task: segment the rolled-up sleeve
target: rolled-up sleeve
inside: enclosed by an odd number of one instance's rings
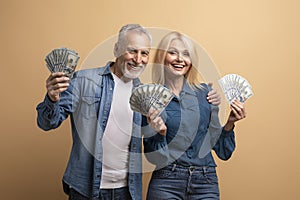
[[[60,100],[57,102],[52,102],[48,95],[46,93],[46,95],[43,102],[39,103],[36,108],[37,112],[37,123],[38,127],[46,131],[49,130],[54,129],[60,126],[63,121],[68,118],[68,116],[72,111],[74,103],[78,99],[75,94],[76,93],[74,89],[74,82],[71,82],[69,88],[65,91],[61,93]]]
[[[169,151],[167,143],[166,136],[161,135],[153,130],[150,126],[145,123],[146,118],[144,116],[143,119],[143,125],[142,130],[143,136],[144,152],[147,159],[150,162],[158,167],[161,165],[163,166],[168,162],[169,158]]]
[[[231,156],[236,147],[234,130],[226,131],[223,129],[218,141],[214,147],[213,148],[219,158],[223,160],[228,160]]]

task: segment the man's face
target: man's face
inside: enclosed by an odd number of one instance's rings
[[[116,75],[127,79],[133,79],[139,77],[144,70],[149,60],[150,46],[150,41],[148,37],[143,33],[135,31],[128,31],[124,37],[123,41],[115,47],[115,54],[117,58],[116,63],[117,64]]]

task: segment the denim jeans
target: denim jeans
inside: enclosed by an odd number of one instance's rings
[[[171,164],[159,170],[153,172],[151,180],[149,186],[147,196],[147,200],[164,200],[168,199],[177,200],[219,200],[219,191],[218,180],[216,172],[215,167],[194,167],[192,166],[188,167],[180,166],[175,164]]]
[[[109,189],[101,189],[100,192],[101,193],[99,199],[100,200],[131,200],[128,187],[121,187],[123,188]],[[74,189],[70,189],[69,198],[69,200],[89,200],[90,198],[84,196],[79,193],[75,190]]]

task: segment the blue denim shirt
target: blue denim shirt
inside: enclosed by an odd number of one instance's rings
[[[37,106],[37,110],[38,114],[37,121],[39,127],[44,130],[56,129],[61,123],[70,116],[73,142],[71,153],[67,167],[63,177],[64,189],[67,194],[69,188],[73,188],[80,193],[92,199],[97,199],[99,195],[102,166],[102,138],[109,114],[113,95],[114,85],[114,81],[110,70],[111,62],[104,67],[77,71],[74,75],[67,90],[61,93],[60,101],[56,103],[52,102],[47,95],[42,103]],[[141,130],[141,114],[134,112],[133,117],[132,135],[129,150],[130,151],[129,160],[128,187],[133,200],[138,200],[142,199],[142,185]],[[133,82],[134,88],[141,83],[136,78]]]
[[[179,164],[185,166],[211,166],[215,167],[216,165],[211,153],[212,148],[216,152],[217,156],[223,160],[226,160],[230,158],[235,148],[235,144],[234,131],[225,131],[219,122],[218,113],[218,107],[209,104],[206,98],[207,94],[210,89],[207,85],[202,84],[202,89],[194,90],[185,82],[179,97],[174,97],[161,115],[167,127],[167,132],[165,137],[153,131],[146,123],[146,119],[143,117],[143,126],[142,131],[144,135],[144,150],[146,158],[152,163],[156,165],[157,169],[172,163]]]

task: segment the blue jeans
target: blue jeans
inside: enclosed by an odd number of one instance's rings
[[[215,167],[188,167],[180,166],[175,164],[171,164],[159,170],[153,172],[151,180],[149,186],[147,196],[147,200],[164,200],[168,199],[177,200],[219,200],[219,191],[218,180],[216,172]]]
[[[131,200],[131,199],[128,187],[121,187],[123,188],[109,189],[101,189],[100,192],[101,193],[99,199],[100,200]],[[69,194],[69,200],[89,200],[90,198],[84,196],[79,193],[75,190],[71,188]]]

